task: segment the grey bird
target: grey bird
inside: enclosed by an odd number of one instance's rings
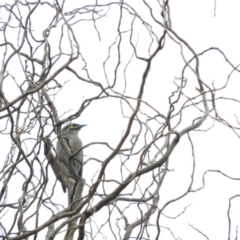
[[[66,125],[62,128],[63,140],[66,141],[66,145],[70,148],[70,151],[73,155],[73,153],[78,151],[82,146],[82,142],[78,136],[80,129],[87,125],[82,125],[74,123]],[[61,144],[59,140],[57,141],[56,150],[57,156],[59,160],[65,163],[68,168],[70,166],[67,164],[73,164],[73,168],[76,174],[82,178],[83,166],[83,153],[82,151],[77,154],[73,159],[69,161],[68,157]],[[66,187],[62,184],[63,191],[66,192]]]

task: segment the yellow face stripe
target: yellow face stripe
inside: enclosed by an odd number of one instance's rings
[[[68,128],[71,129],[78,129],[79,127],[79,125],[72,125]]]

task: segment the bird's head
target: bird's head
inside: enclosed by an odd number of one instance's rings
[[[80,129],[86,126],[86,124],[82,124],[82,125],[80,124],[73,123],[69,124],[63,127],[62,132],[66,132],[68,131],[70,133],[78,133]]]

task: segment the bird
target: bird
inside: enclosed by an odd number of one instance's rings
[[[72,123],[67,125],[62,128],[63,140],[66,141],[66,145],[70,148],[71,155],[72,154],[76,152],[81,148],[82,148],[82,142],[80,138],[78,136],[80,129],[86,126],[85,124],[79,125],[81,124]],[[82,151],[77,154],[73,159],[69,160],[67,155],[61,144],[59,140],[58,139],[56,146],[56,152],[58,160],[65,163],[68,169],[70,166],[70,164],[74,164],[72,166],[76,174],[81,178],[82,178],[83,170],[83,153]],[[64,193],[66,192],[66,188],[67,187],[62,184],[62,186]]]

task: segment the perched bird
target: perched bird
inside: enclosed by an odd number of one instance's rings
[[[79,132],[82,127],[87,126],[73,123],[67,125],[62,128],[63,140],[66,141],[66,145],[70,148],[71,155],[72,154],[76,152],[82,147],[82,143],[78,135]],[[56,150],[57,156],[59,160],[60,161],[65,163],[67,167],[71,166],[68,164],[72,164],[73,168],[74,169],[76,174],[82,178],[83,166],[83,153],[82,151],[77,154],[73,159],[69,160],[67,155],[62,146],[59,140],[57,141]],[[62,184],[63,191],[66,192],[66,187]]]

